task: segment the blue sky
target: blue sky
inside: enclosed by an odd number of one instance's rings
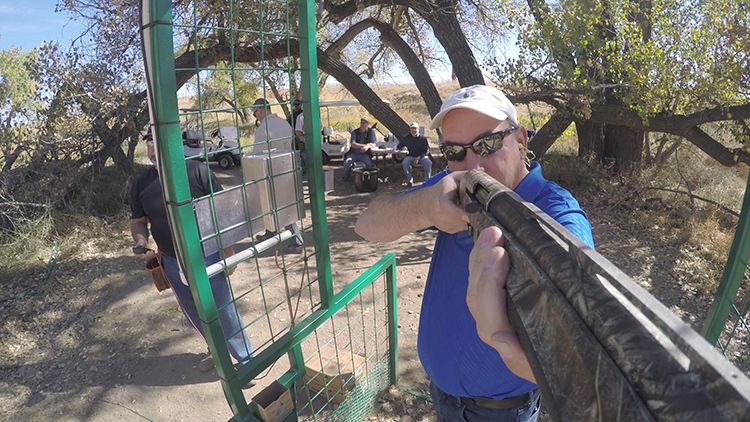
[[[82,32],[83,27],[75,21],[71,21],[65,13],[54,13],[57,0],[0,0],[0,50],[4,50],[13,45],[21,48],[25,51],[38,47],[45,41],[58,41],[63,47],[68,45]]]

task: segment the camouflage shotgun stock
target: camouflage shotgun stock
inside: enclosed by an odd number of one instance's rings
[[[503,231],[511,263],[507,284],[509,313],[543,395],[543,401],[554,421],[750,421],[750,380],[697,333],[675,316],[662,304],[620,270],[535,206],[522,200],[512,191],[480,170],[472,170],[465,175],[460,184],[460,200],[470,219],[469,230],[475,239],[483,228],[495,225]]]

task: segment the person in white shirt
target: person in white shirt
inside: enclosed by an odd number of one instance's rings
[[[268,102],[263,98],[259,98],[253,104],[253,115],[260,123],[255,132],[255,144],[252,152],[256,153],[272,149],[288,151],[293,150],[292,145],[294,137],[294,133],[288,122],[274,113],[269,113],[268,108]]]
[[[297,116],[295,120],[295,124],[294,131],[296,136],[299,141],[298,146],[300,153],[300,157],[301,165],[303,170],[303,174],[306,174],[307,163],[304,139],[303,132],[304,134],[304,113],[303,113],[300,104],[300,112]]]
[[[260,123],[257,128],[255,134],[255,144],[252,152],[257,153],[273,149],[280,151],[293,151],[292,144],[294,137],[294,133],[288,122],[275,114],[268,112],[268,102],[263,98],[259,98],[253,104],[253,115]],[[303,247],[303,243],[301,234],[295,222],[286,228],[297,235],[289,242],[289,249],[292,251],[302,251]],[[259,240],[264,240],[275,234],[267,230],[264,234],[259,236]]]
[[[303,168],[303,175],[305,171],[307,164],[305,149],[304,130],[304,114],[300,113],[296,118],[295,129],[295,134],[299,140],[301,145],[300,152],[300,156]],[[322,133],[322,129],[323,131],[322,122],[319,121],[319,128]]]

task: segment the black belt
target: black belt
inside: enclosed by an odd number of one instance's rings
[[[530,400],[532,394],[536,393],[537,389],[521,395],[498,400],[482,397],[476,397],[472,398],[464,397],[460,397],[459,400],[462,405],[470,407],[473,406],[479,406],[494,409],[509,409],[518,407],[526,403]]]

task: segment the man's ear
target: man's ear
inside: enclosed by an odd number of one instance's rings
[[[528,142],[529,138],[528,137],[528,133],[525,127],[526,126],[520,126],[519,130],[522,136],[520,137],[523,138],[519,141],[524,147],[528,147]]]

